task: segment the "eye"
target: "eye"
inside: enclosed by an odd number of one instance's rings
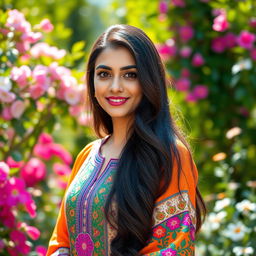
[[[107,72],[105,71],[101,71],[97,73],[97,76],[101,78],[105,78],[110,76],[111,75]]]
[[[127,72],[129,73],[125,73],[124,76],[126,78],[132,79],[136,79],[137,77],[137,73],[135,72]]]

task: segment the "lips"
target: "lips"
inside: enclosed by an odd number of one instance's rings
[[[127,97],[108,97],[106,98],[109,104],[113,106],[119,106],[124,104],[129,98]]]

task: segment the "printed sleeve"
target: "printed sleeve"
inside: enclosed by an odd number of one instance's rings
[[[152,235],[148,242],[146,247],[141,250],[141,255],[146,256],[193,256],[195,252],[195,241],[196,219],[195,200],[197,181],[197,169],[194,162],[185,146],[181,145],[178,145],[179,152],[181,157],[181,161],[182,169],[180,177],[180,183],[178,186],[178,179],[177,164],[174,164],[172,180],[167,190],[156,202],[153,214],[153,220]]]
[[[62,200],[61,206],[59,212],[54,230],[50,240],[46,256],[69,256],[69,246],[70,248],[69,241],[68,231],[67,229],[65,213],[64,204],[64,200]],[[85,160],[89,153],[93,144],[93,142],[89,144],[78,154],[78,155],[73,166],[71,174],[69,178],[67,188],[68,188],[74,178],[80,167]]]

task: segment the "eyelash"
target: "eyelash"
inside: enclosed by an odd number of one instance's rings
[[[136,79],[137,77],[137,73],[135,72],[128,72],[124,74],[123,77],[130,79]],[[111,74],[105,71],[99,71],[101,72],[97,73],[97,76],[103,79],[107,77],[107,76],[111,76],[109,75]],[[127,78],[126,75],[129,75]],[[130,76],[131,75],[133,76]]]

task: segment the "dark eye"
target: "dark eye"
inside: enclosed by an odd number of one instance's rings
[[[129,78],[133,79],[137,78],[137,73],[135,72],[129,72],[124,75],[125,78]]]
[[[105,78],[111,75],[109,73],[105,71],[100,71],[102,72],[97,73],[97,76],[101,78]]]

